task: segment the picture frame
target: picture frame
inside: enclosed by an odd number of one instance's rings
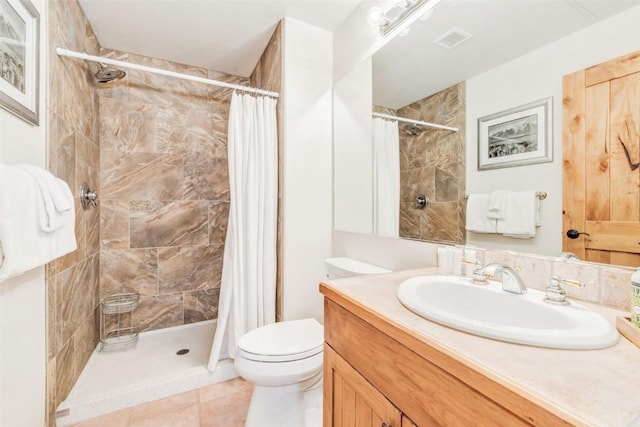
[[[478,170],[485,170],[526,165],[553,161],[552,97],[543,99],[490,115],[478,118]]]
[[[40,19],[38,11],[29,0],[0,0],[0,106],[30,124],[35,126],[39,125],[39,37]]]

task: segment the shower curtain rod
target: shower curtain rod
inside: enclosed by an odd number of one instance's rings
[[[396,116],[380,113],[372,112],[372,116],[381,118],[403,122],[425,126],[429,127],[457,132],[459,131],[459,128],[436,124],[424,121],[415,120]]]
[[[57,47],[55,52],[59,56],[65,56],[110,65],[153,73],[181,79],[222,87],[278,98],[280,93],[261,89],[222,82],[216,80],[199,77],[142,65],[134,64],[122,61],[87,54]]]

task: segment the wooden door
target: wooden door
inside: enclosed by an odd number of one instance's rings
[[[563,81],[563,251],[573,252],[583,260],[629,266],[640,266],[640,51],[564,76]],[[576,239],[569,239],[566,234],[570,228],[589,234],[582,234]]]
[[[404,427],[419,427],[414,423],[409,419],[409,418],[404,415],[402,415],[402,422],[401,426]]]
[[[333,350],[329,345],[325,344],[324,351],[324,406],[323,423],[324,427],[379,427],[383,426],[394,427],[401,427],[407,424],[402,424],[400,411],[352,367]]]

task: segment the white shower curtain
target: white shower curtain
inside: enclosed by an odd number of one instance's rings
[[[373,166],[374,234],[387,237],[399,237],[400,179],[399,142],[398,122],[379,118],[373,118]]]
[[[228,132],[228,153],[230,196],[230,206],[224,254],[217,324],[208,366],[209,371],[214,371],[219,360],[225,356],[235,357],[238,339],[244,334],[258,327],[275,322],[276,248],[278,163],[277,148],[276,99],[266,97],[257,97],[233,92],[230,109]],[[228,349],[223,349],[225,342]]]

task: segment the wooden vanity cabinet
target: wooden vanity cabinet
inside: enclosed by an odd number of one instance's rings
[[[552,413],[457,360],[405,330],[364,307],[357,302],[344,297],[321,283],[321,290],[325,296],[324,427],[381,427],[386,423],[389,427],[472,426],[565,426],[571,425]]]
[[[400,426],[402,413],[350,365],[333,350],[329,345],[325,344],[324,353],[324,394],[325,402],[331,402],[324,407],[325,413],[324,420],[324,427],[363,427]]]

